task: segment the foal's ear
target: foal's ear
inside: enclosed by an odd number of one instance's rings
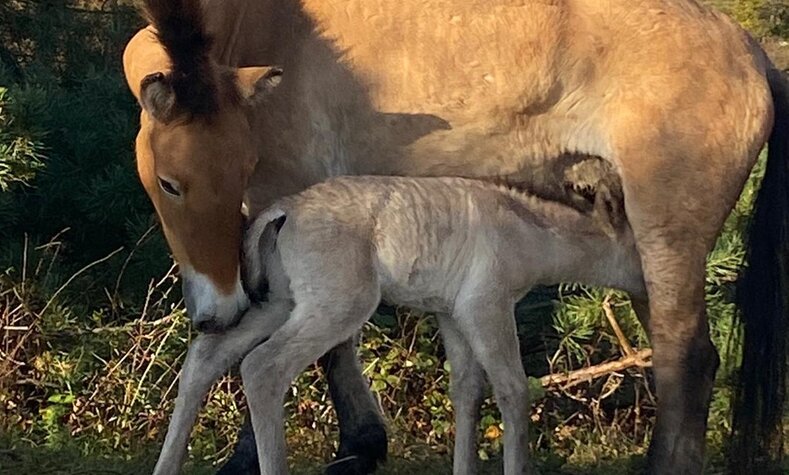
[[[266,66],[264,67],[245,67],[237,69],[237,86],[246,103],[253,106],[263,101],[270,93],[274,89],[280,84],[283,75],[283,71],[280,67]]]
[[[263,213],[254,220],[245,233],[242,265],[243,279],[247,292],[261,302],[260,293],[267,293],[266,268],[269,259],[275,250],[278,234],[284,223],[286,218],[285,214],[279,210],[272,210]]]
[[[153,116],[157,120],[164,123],[171,121],[175,117],[176,103],[176,97],[168,76],[161,72],[158,72],[149,74],[142,79],[140,89],[140,103],[143,109]]]

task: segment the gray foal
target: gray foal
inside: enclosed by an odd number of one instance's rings
[[[245,316],[239,326],[221,335],[201,335],[190,348],[179,389],[179,398],[160,461],[166,474],[181,461],[189,432],[202,398],[214,379],[252,348],[241,364],[241,372],[250,407],[262,475],[287,474],[283,398],[293,379],[310,363],[360,330],[381,301],[436,313],[451,369],[451,398],[455,412],[456,434],[453,468],[455,475],[476,473],[476,431],[486,375],[490,382],[504,422],[504,473],[508,475],[531,473],[527,436],[528,415],[527,378],[521,363],[513,307],[534,285],[571,281],[620,288],[643,300],[646,295],[639,258],[630,229],[625,223],[613,226],[608,203],[599,191],[592,213],[584,214],[569,207],[481,181],[451,178],[342,177],[313,186],[301,193],[281,199],[255,219],[245,240],[246,280],[251,288],[268,288],[268,300]]]

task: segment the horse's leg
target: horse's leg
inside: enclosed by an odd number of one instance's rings
[[[649,327],[658,402],[656,426],[650,451],[650,463],[653,473],[701,473],[704,460],[704,446],[707,418],[714,380],[719,361],[717,353],[710,340],[704,300],[704,265],[705,249],[697,247],[695,253],[669,249],[662,250],[657,248],[644,251],[645,267],[649,269],[650,313]]]
[[[658,423],[654,431],[652,444],[650,448],[650,467],[652,473],[699,473],[703,467],[704,443],[708,410],[718,362],[718,355],[709,338],[709,328],[703,307],[694,315],[683,314],[684,321],[672,330],[671,326],[678,322],[666,322],[663,315],[661,322],[651,319],[650,300],[642,297],[631,297],[631,305],[637,317],[646,331],[656,355],[662,358],[653,358],[658,399]],[[689,421],[677,422],[679,417],[691,417]],[[668,279],[664,278],[663,284],[658,284],[657,288],[663,288]],[[695,279],[697,288],[700,284],[698,274]],[[675,277],[677,282],[683,282],[682,277]],[[682,385],[692,385],[692,389],[687,387],[683,389]],[[652,328],[657,328],[657,334],[653,333]],[[666,400],[673,401],[673,405],[668,404]],[[678,349],[685,344],[687,349]],[[667,357],[666,353],[677,358]],[[667,394],[674,398],[669,400]]]
[[[329,391],[337,412],[340,431],[340,445],[335,462],[327,466],[326,473],[330,475],[344,475],[367,474],[373,471],[379,463],[385,461],[387,450],[387,438],[385,426],[367,381],[362,374],[352,338],[342,343],[323,356],[320,361],[329,380]],[[251,418],[247,415],[231,459],[218,471],[216,475],[256,475],[260,473],[255,437],[252,428]]]
[[[252,426],[251,418],[247,411],[244,422],[238,436],[231,458],[217,471],[216,475],[259,475],[259,464],[256,443]]]
[[[510,296],[500,295],[492,291],[476,289],[464,289],[460,294],[470,296],[457,300],[452,316],[473,351],[475,357],[484,369],[493,388],[495,397],[501,413],[504,426],[504,475],[520,475],[533,472],[529,461],[528,428],[529,413],[528,382],[521,360],[514,315],[514,302]]]
[[[258,308],[251,308],[237,326],[221,334],[201,334],[190,345],[179,379],[178,393],[175,406],[160,455],[154,470],[154,475],[173,475],[178,474],[187,451],[188,440],[203,399],[213,383],[232,365],[236,363],[250,350],[270,335],[283,323],[291,308],[287,302],[269,302]]]
[[[642,188],[641,195],[626,196],[628,213],[642,257],[645,280],[649,297],[649,312],[639,312],[640,319],[648,313],[648,332],[653,350],[653,360],[657,397],[657,419],[650,448],[650,471],[655,474],[701,474],[704,460],[704,445],[707,417],[715,374],[718,364],[718,355],[710,340],[705,308],[704,278],[706,253],[717,231],[708,231],[705,239],[700,239],[688,222],[668,221],[665,212],[659,219],[654,210],[648,215],[638,206],[639,200],[647,199]],[[683,213],[671,204],[663,202],[661,208]]]
[[[296,306],[287,322],[264,343],[251,352],[242,362],[241,371],[245,391],[248,401],[259,454],[263,454],[259,461],[261,475],[280,475],[288,473],[284,429],[283,398],[293,379],[307,366],[336,345],[351,338],[369,318],[378,304],[379,294],[373,277],[366,281],[360,276],[360,284],[354,287],[354,297],[346,299],[333,293],[339,289],[323,292],[311,292],[305,296],[295,295]]]
[[[460,331],[452,317],[442,314],[438,314],[439,326],[448,360],[451,366],[450,381],[450,391],[455,417],[455,436],[453,460],[453,475],[469,475],[477,473],[478,456],[477,451],[478,430],[480,415],[480,408],[484,393],[485,377],[483,369],[474,357],[473,351]]]
[[[636,301],[635,308],[641,320],[648,319],[648,332],[653,350],[653,364],[657,396],[657,419],[649,452],[650,471],[655,474],[696,474],[702,472],[708,410],[719,358],[710,338],[705,306],[705,262],[726,217],[734,205],[757,151],[756,147],[749,151],[753,157],[737,156],[735,147],[706,148],[710,142],[675,142],[662,139],[622,150],[618,155],[627,213],[641,258],[648,298],[648,313],[643,307],[643,302]],[[638,130],[631,125],[627,130]]]
[[[357,353],[357,338],[351,338],[338,345],[319,360],[328,378],[329,390],[338,418],[340,433],[340,442],[336,460],[327,467],[326,473],[330,475],[363,475],[373,472],[378,464],[386,459],[387,447],[387,436],[384,422],[367,380],[363,375]]]

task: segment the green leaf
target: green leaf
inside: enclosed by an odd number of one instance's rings
[[[48,397],[47,401],[55,404],[68,405],[72,404],[75,400],[75,396],[72,394],[55,394]]]

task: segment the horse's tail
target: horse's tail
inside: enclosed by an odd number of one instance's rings
[[[767,74],[774,104],[775,120],[770,139],[765,173],[751,219],[747,247],[747,263],[738,286],[738,301],[744,326],[744,339],[740,379],[736,394],[733,423],[734,437],[731,456],[734,473],[766,473],[783,456],[782,420],[787,381],[787,336],[789,329],[789,84],[780,71],[773,69]]]

